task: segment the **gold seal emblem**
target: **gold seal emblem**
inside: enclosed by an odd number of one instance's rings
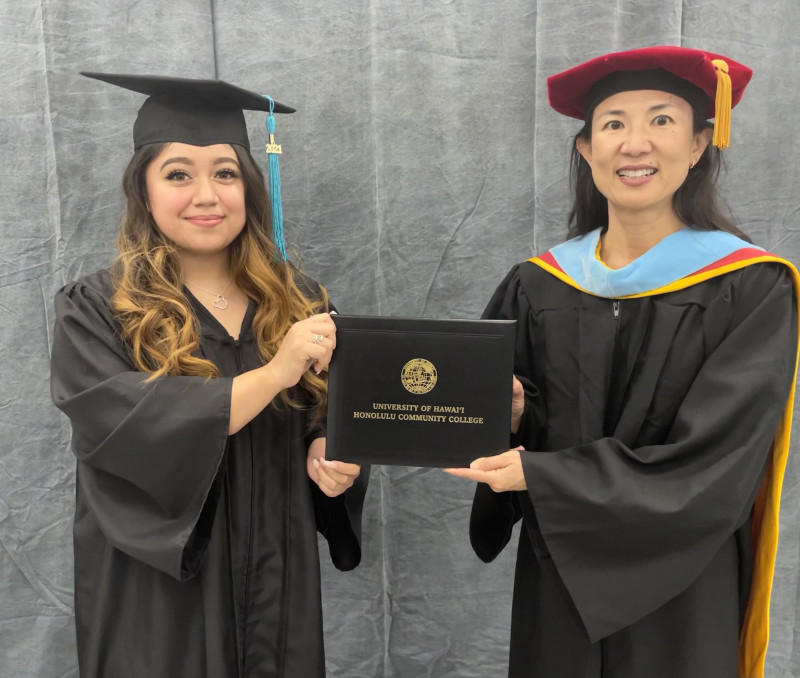
[[[437,372],[435,366],[428,360],[421,358],[416,358],[407,362],[402,369],[401,374],[401,381],[405,389],[414,394],[420,395],[430,392],[435,386],[437,382]]]

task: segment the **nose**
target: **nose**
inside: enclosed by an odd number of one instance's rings
[[[212,179],[205,177],[199,177],[195,183],[195,189],[193,202],[197,205],[215,205],[218,201],[216,192],[216,188]]]
[[[647,153],[651,151],[651,140],[646,126],[634,124],[626,128],[627,133],[625,136],[622,147],[622,152],[633,156],[638,156]]]

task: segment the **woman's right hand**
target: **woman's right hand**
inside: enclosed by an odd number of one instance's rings
[[[518,433],[525,406],[524,388],[516,376],[513,376],[512,389],[511,424],[511,433],[514,434]]]
[[[317,374],[327,367],[336,345],[336,326],[328,313],[322,313],[294,323],[287,332],[278,351],[269,364],[281,388],[291,388],[297,384],[306,370],[312,367]]]
[[[231,395],[231,410],[228,434],[234,435],[268,405],[283,390],[295,386],[310,366],[318,373],[327,367],[336,344],[336,328],[328,313],[324,313],[296,322],[287,332],[275,356],[267,364],[234,377]]]

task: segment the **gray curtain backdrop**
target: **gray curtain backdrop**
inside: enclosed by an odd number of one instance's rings
[[[179,0],[0,0],[0,134],[3,166],[0,201],[0,675],[18,678],[77,677],[72,614],[71,526],[74,484],[68,421],[50,404],[48,379],[53,295],[63,283],[110,263],[122,204],[118,181],[132,150],[131,126],[142,97],[78,76],[80,70],[216,77],[268,94],[299,109],[295,115],[278,117],[287,235],[309,273],[325,285],[342,312],[440,317],[476,317],[509,267],[563,240],[568,207],[567,156],[578,123],[556,115],[546,106],[546,76],[606,51],[656,44],[678,44],[718,51],[754,67],[755,77],[734,115],[724,194],[743,228],[762,246],[800,263],[797,151],[800,8],[796,0],[757,2],[738,0],[507,0],[491,3],[481,0]],[[468,545],[467,524],[473,487],[436,470],[384,467],[373,469],[366,507],[363,564],[354,573],[338,573],[322,557],[329,675],[333,677],[487,678],[505,675],[515,542],[490,566],[477,562]],[[795,448],[786,477],[767,676],[800,676],[798,576],[800,517],[800,462]],[[266,170],[264,116],[248,114],[255,155]]]

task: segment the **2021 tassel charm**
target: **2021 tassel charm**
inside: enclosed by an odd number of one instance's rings
[[[284,262],[287,260],[284,235],[281,196],[281,187],[278,156],[283,153],[280,145],[275,143],[274,134],[275,134],[274,101],[267,95],[263,95],[270,101],[270,109],[266,124],[269,139],[266,145],[266,152],[268,156],[269,174],[269,191],[271,202],[273,237],[274,242]]]

